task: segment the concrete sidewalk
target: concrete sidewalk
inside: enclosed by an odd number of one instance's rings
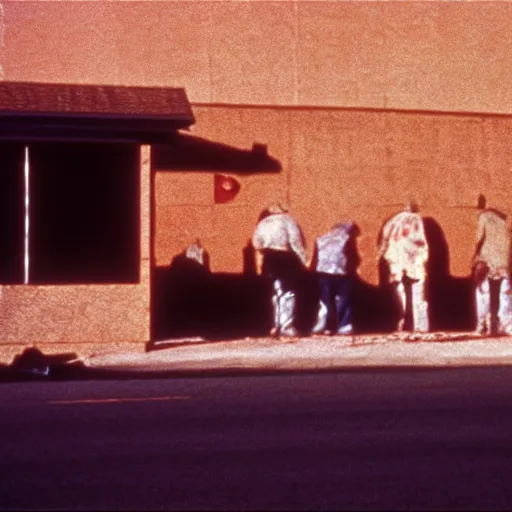
[[[153,371],[166,372],[246,370],[261,371],[298,370],[322,370],[363,367],[407,366],[430,367],[489,365],[512,365],[512,337],[488,338],[479,337],[472,333],[431,333],[425,334],[397,333],[388,335],[356,336],[335,336],[307,337],[292,339],[252,338],[227,341],[207,341],[196,338],[162,341],[154,344],[154,349],[148,352],[134,351],[112,353],[104,352],[90,354],[82,360],[88,368],[143,372]]]
[[[381,367],[443,367],[497,365],[512,365],[512,337],[483,338],[471,333],[436,332],[425,334],[402,333],[373,335],[339,336],[323,336],[275,339],[270,337],[215,341],[210,341],[199,338],[170,339],[154,343],[151,350],[146,351],[144,343],[92,344],[73,344],[65,343],[34,346],[49,358],[68,353],[77,357],[67,359],[66,364],[78,364],[84,370],[140,374],[155,372],[169,374],[242,372],[261,372],[331,370],[350,368]],[[0,362],[7,367],[27,346],[0,345]]]

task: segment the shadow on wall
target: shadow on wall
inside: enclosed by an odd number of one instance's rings
[[[183,170],[218,171],[238,173],[269,172],[278,172],[283,168],[279,160],[267,154],[267,146],[255,142],[250,150],[242,149],[190,135],[178,134],[169,145],[154,145],[152,151],[152,168],[158,170]]]
[[[182,254],[177,255],[168,267],[157,267],[153,274],[152,338],[156,341],[167,339],[200,336],[206,339],[217,340],[267,336],[272,326],[271,283],[256,274],[252,246],[248,244],[243,250],[244,270],[243,274],[210,273],[208,268]],[[387,290],[367,283],[356,278],[354,300],[354,325],[358,332],[366,333],[391,331],[395,323],[390,297]],[[315,322],[319,297],[319,292],[316,275],[312,272],[304,271],[302,286],[297,299],[297,329],[304,335],[309,334]],[[329,318],[329,324],[334,323],[334,318]]]
[[[429,304],[429,317],[432,330],[444,330],[467,331],[475,328],[476,320],[474,297],[474,289],[471,276],[460,278],[451,276],[449,270],[449,248],[443,231],[440,225],[431,216],[423,219],[426,237],[429,248],[429,260],[427,264],[427,276],[426,291]]]
[[[209,339],[233,339],[248,336],[265,336],[271,327],[271,313],[267,299],[271,290],[267,283],[257,275],[212,273],[197,263],[180,255],[173,259],[170,267],[160,267],[154,270],[152,328],[154,340],[199,336]]]
[[[200,265],[179,255],[169,267],[159,267],[154,270],[152,325],[154,340],[200,336],[210,340],[235,339],[248,336],[255,337],[267,336],[272,326],[271,284],[263,278],[252,273],[236,274],[210,273]],[[356,279],[354,298],[354,325],[358,332],[365,333],[390,332],[396,323],[391,296],[387,290],[371,285],[360,279]],[[315,322],[319,296],[316,274],[305,271],[300,292],[297,299],[297,329],[304,335],[309,334]],[[327,326],[331,328],[335,318],[330,318]]]
[[[427,264],[426,294],[429,305],[429,313],[430,331],[468,331],[474,329],[475,323],[474,289],[471,276],[460,278],[450,276],[449,249],[443,230],[437,221],[431,217],[424,217],[423,221],[429,252],[429,258]],[[389,279],[389,269],[386,262],[380,257],[379,264],[379,283],[382,289],[388,289],[389,300],[392,305],[394,318],[397,318],[398,305],[394,296],[387,284]],[[405,330],[410,329],[412,324],[412,311],[407,308],[405,319]],[[407,302],[410,304],[411,294],[411,288],[406,285]]]
[[[182,254],[176,256],[168,267],[159,267],[154,270],[153,295],[153,337],[155,341],[173,338],[198,336],[213,340],[266,336],[272,327],[271,284],[256,274],[252,247],[249,242],[242,252],[244,260],[244,272],[240,274],[210,273],[207,267],[187,258]],[[426,236],[429,247],[428,276],[426,291],[428,297],[431,331],[444,330],[467,331],[474,329],[475,317],[472,278],[456,278],[449,274],[449,252],[445,236],[440,226],[433,218],[427,217],[424,222]],[[371,285],[357,276],[354,287],[354,326],[357,332],[364,334],[393,332],[398,319],[398,305],[392,290],[387,284],[388,268],[382,258],[379,264],[379,286]],[[319,296],[317,280],[313,272],[305,271],[300,292],[297,299],[297,329],[304,335],[309,334],[315,322]],[[411,325],[411,311],[406,312],[406,328]],[[329,318],[328,327],[333,328],[334,318]]]

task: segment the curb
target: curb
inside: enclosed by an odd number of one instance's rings
[[[56,345],[51,351],[39,350],[52,370],[45,380],[62,379],[128,378],[189,377],[244,375],[273,375],[283,373],[358,371],[390,369],[443,369],[467,367],[504,367],[512,365],[512,337],[483,338],[472,333],[394,333],[365,335],[305,337],[289,339],[251,338],[228,340],[206,340],[202,338],[183,338],[150,343],[100,345],[100,350],[64,362],[60,360]],[[3,378],[26,377],[30,370],[21,372],[10,364],[1,367]],[[70,354],[78,345],[61,343],[58,348]],[[30,346],[18,346],[17,354]],[[0,356],[6,354],[5,347],[0,346]]]

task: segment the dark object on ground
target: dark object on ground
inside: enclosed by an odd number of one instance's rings
[[[15,357],[9,368],[11,375],[18,377],[34,378],[38,379],[57,378],[65,376],[69,376],[69,369],[74,368],[76,371],[77,365],[82,368],[84,363],[77,361],[77,354],[73,353],[67,353],[52,355],[46,355],[34,346],[26,349],[20,354]]]

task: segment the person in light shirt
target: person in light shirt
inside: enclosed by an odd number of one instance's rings
[[[300,227],[294,218],[288,214],[287,208],[281,205],[272,205],[262,212],[252,237],[252,242],[255,252],[257,273],[268,277],[272,282],[273,327],[270,334],[274,336],[297,336],[297,330],[295,326],[296,296],[300,286],[301,276],[305,268],[306,258],[306,253],[304,237]]]
[[[413,326],[412,331],[429,332],[428,305],[425,294],[426,266],[429,255],[429,250],[422,220],[417,203],[409,202],[405,210],[395,215],[389,220],[384,225],[379,246],[379,254],[387,263],[389,267],[389,281],[393,288],[400,307],[400,313],[397,328],[398,332],[404,329],[405,315],[407,303],[406,295],[406,286],[411,286]]]
[[[477,333],[495,335],[512,333],[512,314],[510,272],[510,246],[511,242],[510,227],[505,214],[493,208],[487,208],[485,196],[480,195],[478,199],[478,207],[479,211],[476,238],[476,247],[472,262],[473,275],[475,280],[476,288],[475,292],[477,316]]]
[[[317,273],[320,292],[320,298],[316,324],[313,328],[312,334],[331,334],[326,328],[329,317],[335,312],[335,334],[349,335],[353,333],[353,279],[360,261],[355,240],[360,231],[355,222],[336,223],[329,232],[317,238],[310,268]]]

